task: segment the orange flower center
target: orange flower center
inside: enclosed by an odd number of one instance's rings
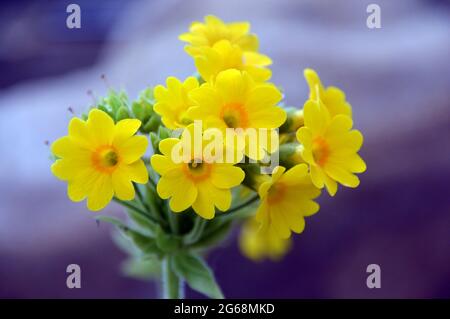
[[[269,188],[267,198],[268,204],[274,204],[279,202],[283,199],[286,192],[286,185],[282,183],[278,182],[274,184]]]
[[[229,128],[248,128],[249,124],[248,114],[244,107],[241,103],[230,103],[223,106],[220,113],[220,116]]]
[[[330,152],[328,144],[325,139],[321,137],[318,137],[314,139],[312,147],[312,152],[315,162],[320,166],[321,166],[325,165],[329,157]]]
[[[210,176],[212,167],[210,164],[202,162],[199,160],[192,160],[191,162],[184,165],[183,167],[183,171],[186,176],[191,180],[197,182],[207,179]]]
[[[119,164],[120,158],[117,152],[113,146],[108,145],[104,145],[97,148],[92,154],[91,159],[94,167],[99,171],[106,173],[112,173]]]

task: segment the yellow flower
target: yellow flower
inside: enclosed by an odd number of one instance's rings
[[[230,69],[219,73],[216,79],[213,83],[206,83],[197,89],[191,91],[190,97],[196,105],[187,110],[190,118],[202,121],[206,128],[217,128],[225,132],[227,128],[256,129],[266,129],[268,130],[278,128],[286,119],[286,112],[276,104],[282,99],[282,94],[273,84],[267,83],[255,82],[247,72]],[[249,150],[255,145],[264,145],[261,142],[261,133],[267,134],[268,139],[271,135],[266,131],[254,130],[254,139],[251,144],[248,140],[245,144],[247,155],[254,159],[261,159],[265,154],[262,148],[254,150]],[[267,149],[270,153],[273,151],[271,143],[267,143]]]
[[[188,54],[194,57],[199,53],[199,48],[205,47],[212,47],[217,42],[221,40],[228,40],[232,43],[240,46],[245,51],[258,51],[258,40],[255,34],[249,34],[250,28],[250,24],[247,22],[236,22],[227,24],[218,18],[212,15],[209,15],[204,18],[205,23],[197,22],[193,22],[190,27],[189,32],[180,35],[179,39],[189,44],[184,48]]]
[[[363,135],[357,130],[352,130],[352,122],[351,118],[345,115],[338,115],[332,118],[324,105],[316,101],[310,100],[305,103],[304,112],[304,118],[305,126],[301,128],[297,131],[297,138],[303,147],[301,154],[303,158],[310,166],[310,172],[312,181],[316,187],[321,188],[325,185],[330,195],[333,197],[337,190],[337,182],[348,187],[357,187],[359,184],[359,178],[352,173],[363,173],[366,169],[366,164],[357,153],[362,145],[363,141]]]
[[[271,231],[261,231],[260,223],[258,223],[254,217],[245,222],[241,229],[241,232],[239,238],[239,246],[242,253],[248,258],[255,261],[260,261],[266,258],[276,261],[281,259],[288,251],[292,247],[291,239],[282,239]]]
[[[314,100],[320,99],[325,106],[326,106],[332,117],[339,114],[343,114],[352,117],[352,112],[351,105],[347,102],[345,97],[345,93],[337,87],[331,86],[324,88],[318,75],[314,70],[310,69],[304,69],[304,75],[309,86],[310,90],[309,99]]]
[[[258,190],[261,202],[256,214],[256,219],[261,223],[262,231],[267,231],[272,232],[280,238],[285,239],[290,237],[291,232],[300,233],[304,230],[305,224],[304,217],[310,216],[319,210],[319,205],[312,200],[320,195],[320,190],[315,187],[312,183],[308,172],[308,168],[306,164],[298,164],[285,172],[285,168],[280,166],[275,168],[271,177],[268,181],[261,183]]]
[[[217,42],[211,47],[200,48],[199,53],[195,58],[195,65],[202,78],[208,81],[213,81],[219,72],[229,69],[245,70],[252,76],[255,81],[265,81],[270,79],[271,75],[271,71],[265,67],[273,63],[270,58],[264,55],[254,52],[245,52],[237,45],[231,43],[227,40],[222,40]]]
[[[97,211],[105,207],[115,195],[122,200],[133,200],[135,192],[132,182],[145,184],[148,180],[148,173],[144,163],[141,159],[147,148],[149,142],[145,136],[134,136],[142,123],[137,119],[124,119],[115,124],[110,116],[98,109],[94,109],[89,112],[87,122],[75,117],[69,122],[68,135],[56,140],[52,145],[51,149],[53,154],[59,157],[51,167],[53,174],[57,177],[68,182],[68,195],[71,200],[76,202],[81,201],[87,197],[87,206],[90,210]]]
[[[231,188],[240,184],[245,176],[243,170],[232,163],[224,163],[221,158],[217,158],[212,155],[208,156],[204,148],[210,142],[206,137],[208,130],[199,136],[194,131],[194,124],[190,124],[183,132],[181,138],[170,138],[162,140],[159,144],[159,148],[162,154],[152,155],[151,164],[161,177],[157,185],[157,191],[160,197],[164,199],[171,198],[169,204],[172,212],[181,212],[192,206],[197,214],[206,219],[212,219],[215,215],[215,207],[222,211],[229,210],[231,203]],[[182,155],[179,150],[184,151]],[[183,155],[188,157],[182,159]]]
[[[188,93],[199,86],[197,79],[193,77],[188,77],[182,84],[176,77],[168,77],[166,81],[167,88],[161,85],[156,86],[154,90],[154,94],[156,102],[154,109],[162,118],[163,124],[170,129],[175,129],[186,126],[192,122],[187,116],[187,109],[194,104],[188,99]]]

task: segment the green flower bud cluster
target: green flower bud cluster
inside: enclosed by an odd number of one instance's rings
[[[153,92],[153,88],[149,87],[140,93],[138,100],[134,101],[132,104],[132,110],[135,118],[139,119],[142,123],[140,130],[143,133],[148,133],[157,131],[161,124],[161,119],[159,115],[154,112],[153,108],[154,102]]]
[[[116,123],[121,120],[129,118],[134,118],[139,119],[142,123],[140,128],[140,132],[145,133],[156,132],[159,128],[161,124],[160,116],[154,112],[153,107],[154,103],[153,88],[149,87],[141,92],[137,100],[131,102],[126,92],[122,90],[120,91],[110,90],[107,96],[100,99],[92,108],[97,108],[107,113]],[[87,118],[87,113],[83,113],[82,117],[85,121]]]
[[[95,104],[92,108],[97,108],[105,112],[116,122],[117,122],[123,119],[130,118],[129,103],[129,99],[125,91],[120,91],[118,92],[114,90],[110,90],[107,96],[100,99],[101,100]],[[87,112],[81,116],[85,121],[87,118]]]
[[[154,153],[154,154],[161,153],[159,150],[159,144],[161,140],[171,137],[172,133],[173,132],[169,129],[163,126],[159,126],[158,130],[155,132],[150,132],[150,139]]]

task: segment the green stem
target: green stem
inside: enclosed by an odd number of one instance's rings
[[[158,200],[158,196],[156,193],[155,189],[153,188],[148,184],[146,184],[146,190],[148,194],[147,199],[149,207],[150,213],[152,213],[155,217],[155,218],[159,220],[162,225],[166,227],[168,224],[163,215],[161,211],[161,205],[156,202]]]
[[[145,201],[143,196],[139,188],[139,186],[133,183],[135,190],[135,191],[140,202],[144,208],[148,211],[149,211],[149,208]]]
[[[168,216],[170,227],[172,231],[173,234],[179,234],[178,216],[170,210],[168,212]]]
[[[186,244],[192,244],[198,241],[203,233],[205,226],[206,226],[207,220],[199,216],[196,216],[195,222],[193,227],[191,231],[186,235],[185,240]]]
[[[235,212],[251,204],[260,198],[258,197],[260,196],[256,195],[247,201],[237,206],[230,209],[226,214],[227,215],[231,213]],[[223,216],[222,214],[221,216]]]
[[[115,197],[113,197],[113,200],[121,205],[133,210],[134,211],[139,214],[153,222],[158,224],[158,221],[140,208],[136,206],[129,202],[123,201]]]
[[[175,273],[172,269],[171,263],[172,263],[170,255],[163,259],[162,266],[162,270],[163,278],[162,276],[163,294],[163,299],[180,299],[184,298],[184,294],[182,284],[182,282]]]
[[[154,188],[155,190],[157,186],[155,182],[152,178],[152,175],[151,177],[149,173],[149,182]]]

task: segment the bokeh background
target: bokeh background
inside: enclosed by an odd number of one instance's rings
[[[227,297],[276,298],[450,298],[450,7],[448,1],[386,0],[313,1],[255,0],[203,1],[199,0],[119,1],[60,0],[56,1],[1,1],[0,22],[0,297],[15,298],[157,298],[156,284],[124,277],[119,270],[126,256],[111,240],[112,229],[106,224],[97,225],[83,203],[70,203],[65,193],[65,185],[50,174],[49,148],[45,143],[65,134],[71,108],[78,114],[86,110],[92,100],[85,92],[90,89],[98,96],[105,94],[108,86],[126,89],[133,98],[144,86],[162,83],[168,75],[184,77],[193,73],[194,67],[177,36],[186,30],[191,22],[212,13],[227,21],[248,20],[260,38],[261,51],[273,58],[273,81],[284,88],[288,105],[301,106],[308,95],[301,69],[308,67],[316,69],[325,83],[342,87],[353,107],[356,127],[364,133],[365,142],[361,153],[369,168],[361,177],[361,186],[355,190],[341,188],[335,198],[320,197],[321,212],[308,219],[305,233],[296,237],[292,252],[281,262],[253,263],[240,255],[234,236],[207,257]],[[66,7],[71,1],[81,5],[82,29],[66,29]],[[66,288],[66,266],[71,263],[80,264],[82,271],[82,289]],[[380,264],[382,273],[382,288],[370,290],[366,286],[366,266],[373,263]],[[381,6],[382,29],[366,28],[366,7],[371,1]],[[106,214],[121,214],[121,207],[111,204]],[[201,297],[188,289],[187,297]],[[102,73],[106,75],[108,84],[101,80]]]

